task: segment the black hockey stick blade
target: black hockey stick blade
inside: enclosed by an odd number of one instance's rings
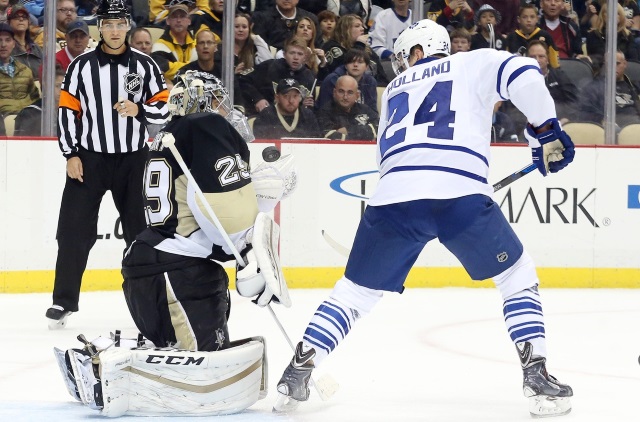
[[[523,168],[512,174],[506,177],[493,185],[494,191],[495,192],[510,184],[536,169],[537,168],[536,164],[531,163]]]

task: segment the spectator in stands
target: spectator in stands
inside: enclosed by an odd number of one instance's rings
[[[24,108],[17,114],[15,122],[15,127],[14,136],[41,136],[42,102],[41,98],[32,104]],[[65,75],[65,70],[57,63],[55,68],[54,103],[57,107],[59,103],[61,88]],[[57,119],[54,119],[54,132],[57,125]]]
[[[258,35],[251,33],[252,21],[250,15],[243,13],[237,13],[235,19],[234,34],[235,38],[234,45],[234,59],[235,73],[240,74],[248,72],[254,69],[255,65],[272,59],[273,56],[267,43]]]
[[[475,4],[474,8],[476,11],[485,6],[489,5],[499,13],[501,17],[496,23],[495,32],[502,34],[506,34],[514,31],[517,27],[517,17],[521,4],[521,0],[475,0]]]
[[[317,46],[321,47],[329,40],[333,37],[333,35],[338,19],[337,15],[332,12],[328,10],[324,10],[318,14],[318,19],[320,27],[321,33],[321,43]]]
[[[149,22],[153,23],[154,25],[161,26],[165,25],[165,21],[169,14],[171,6],[180,5],[185,5],[190,13],[200,10],[209,10],[209,0],[149,0]]]
[[[636,37],[640,36],[640,6],[637,0],[618,0],[619,4],[623,7],[624,12],[626,21],[626,28],[631,31],[635,38]]]
[[[15,47],[11,55],[18,61],[28,66],[31,70],[36,80],[39,80],[39,70],[42,63],[43,53],[40,47],[32,41],[30,30],[30,19],[29,12],[19,3],[8,8],[8,22],[14,32]]]
[[[198,32],[204,29],[207,29],[214,33],[219,40],[222,40],[223,26],[223,20],[224,0],[209,0],[209,8],[204,10],[199,10],[192,12],[190,29],[192,33],[197,35]]]
[[[551,36],[555,45],[558,50],[559,58],[584,58],[582,51],[582,40],[580,30],[578,26],[573,20],[566,16],[562,15],[565,11],[565,4],[564,0],[540,0],[540,5],[543,19],[540,20],[539,24],[540,28],[548,32]]]
[[[383,69],[379,56],[372,50],[368,43],[368,37],[364,32],[364,25],[362,19],[355,15],[345,15],[340,18],[334,32],[334,38],[323,45],[323,49],[327,60],[328,72],[333,72],[338,67],[344,64],[344,54],[351,48],[356,48],[367,51],[371,59],[370,70],[377,82],[378,86],[387,87],[389,80]]]
[[[308,17],[303,17],[298,22],[294,36],[302,38],[307,41],[307,56],[306,65],[316,76],[318,80],[323,80],[327,73],[327,63],[324,51],[321,49],[315,47],[316,29],[314,22]],[[276,54],[275,59],[283,58],[284,54],[283,50],[279,50]]]
[[[7,8],[8,8],[10,4],[10,0],[0,0],[0,23],[6,23],[8,20],[8,13]]]
[[[216,34],[207,29],[202,29],[196,36],[196,42],[197,60],[187,64],[178,70],[176,77],[184,73],[189,70],[194,70],[211,74],[220,80],[222,77],[221,61],[217,60],[216,54],[218,50],[218,46],[220,41]],[[243,105],[238,78],[234,78],[234,105]]]
[[[197,60],[197,54],[195,46],[195,40],[189,32],[188,28],[190,24],[189,10],[187,6],[183,4],[170,6],[166,20],[166,29],[159,39],[153,44],[151,57],[156,61],[163,72],[166,80],[173,80],[178,70],[187,63]]]
[[[586,0],[586,5],[585,12],[580,18],[579,23],[579,27],[582,34],[585,34],[593,28],[596,24],[599,18],[598,16],[599,14],[601,5],[599,0]]]
[[[640,86],[637,81],[632,81],[625,73],[627,62],[623,52],[618,51],[616,54],[616,93],[615,97],[616,107],[616,123],[619,129],[629,124],[636,124],[640,123]],[[582,89],[579,103],[581,114],[581,119],[599,124],[602,124],[604,119],[605,85],[604,71],[600,73],[596,78]]]
[[[359,16],[366,23],[371,12],[371,0],[328,0],[326,9],[335,15],[340,17],[351,14]]]
[[[500,23],[502,18],[499,12],[489,4],[483,4],[477,11],[475,17],[475,21],[477,28],[477,33],[472,36],[471,46],[471,50],[474,50],[482,48],[492,48],[498,50],[505,50],[505,38],[497,29],[497,25]]]
[[[549,47],[541,40],[533,40],[529,45],[526,56],[536,59],[540,67],[541,72],[544,76],[546,85],[554,101],[558,118],[563,124],[576,119],[578,114],[577,104],[578,98],[578,89],[571,79],[565,73],[560,67],[556,68],[550,65],[549,54]]]
[[[88,24],[92,25],[96,24],[97,20],[95,16],[98,6],[96,0],[76,0],[77,16],[81,17]],[[128,6],[131,7],[130,1],[126,1],[124,2],[129,3]]]
[[[450,34],[451,46],[451,54],[462,52],[470,51],[471,43],[471,34],[464,28],[458,28],[453,30]]]
[[[514,143],[519,141],[514,123],[508,114],[500,110],[502,104],[501,100],[495,104],[492,118],[491,141],[493,143]]]
[[[52,0],[50,1],[56,1],[56,51],[59,51],[66,46],[65,34],[67,25],[76,20],[77,18],[77,9],[74,0]],[[41,31],[34,40],[42,48],[44,44],[44,31]]]
[[[544,42],[548,47],[548,61],[551,66],[555,68],[559,66],[557,49],[550,34],[546,31],[538,27],[538,9],[532,4],[526,4],[520,8],[520,12],[518,16],[518,29],[511,33],[507,34],[506,45],[506,51],[523,56],[527,56],[527,48],[530,42],[534,40],[539,40]]]
[[[130,32],[129,41],[130,46],[135,49],[148,55],[151,55],[153,42],[152,40],[152,36],[148,29],[141,27],[137,27]]]
[[[364,50],[354,49],[352,48],[345,53],[345,65],[339,67],[332,73],[327,76],[322,82],[316,105],[316,109],[322,108],[325,104],[332,101],[335,86],[337,81],[341,76],[348,75],[354,78],[357,82],[360,94],[357,99],[358,102],[366,105],[377,111],[377,96],[376,81],[371,74],[366,72],[370,63],[370,59],[368,55]]]
[[[622,51],[627,59],[634,60],[640,60],[640,47],[635,43],[634,38],[630,30],[626,26],[626,18],[624,10],[620,4],[616,4],[617,9],[616,23],[617,21],[617,50]],[[586,34],[586,44],[587,54],[590,56],[605,54],[606,41],[605,39],[606,33],[607,9],[608,9],[606,2],[602,6],[599,14],[599,18],[594,28]]]
[[[349,75],[342,75],[337,81],[333,91],[333,99],[317,111],[318,124],[325,138],[340,140],[375,140],[377,131],[379,116],[376,110],[364,104],[357,102],[360,95],[357,81]]]
[[[44,12],[45,0],[30,0],[24,2],[24,6],[29,12],[33,16],[39,21],[43,16]]]
[[[286,79],[293,79],[297,81],[298,89],[302,91],[305,107],[313,107],[314,101],[312,95],[316,82],[313,72],[306,65],[307,45],[306,40],[299,37],[294,37],[286,41],[284,58],[267,61],[255,66],[253,70],[241,75],[239,82],[248,112],[253,112],[252,108],[257,112],[261,112],[264,108],[269,106],[274,100],[274,81]]]
[[[320,137],[321,132],[316,118],[314,114],[310,109],[300,106],[306,91],[294,78],[288,78],[279,81],[276,88],[275,103],[273,107],[270,106],[264,107],[255,120],[253,127],[254,135],[259,139],[277,139],[286,137],[295,138],[315,138]]]
[[[176,75],[177,76],[189,70],[195,70],[209,73],[215,76],[219,79],[221,78],[221,69],[215,65],[214,56],[218,49],[218,38],[213,32],[205,28],[196,35],[196,44],[197,60],[196,60],[185,65],[179,69]]]
[[[279,49],[283,48],[285,40],[291,37],[296,30],[298,21],[303,17],[309,17],[317,27],[318,23],[316,16],[310,12],[297,7],[298,0],[276,0],[276,4],[267,10],[254,13],[253,18],[254,23],[253,32],[263,38],[269,45]]]
[[[373,51],[379,56],[381,60],[390,60],[390,57],[393,53],[393,45],[400,33],[412,23],[412,12],[409,8],[409,0],[393,0],[394,7],[380,12],[376,15],[375,22],[370,31],[368,41]]]
[[[12,28],[6,23],[0,23],[0,113],[3,117],[8,114],[17,114],[20,110],[36,101],[40,97],[32,71],[27,66],[13,58],[11,54],[15,46],[14,33]]]
[[[450,32],[455,29],[462,28],[470,30],[474,27],[474,11],[473,9],[466,0],[434,0],[431,4],[428,13],[428,18],[434,20],[439,24],[445,27]]]
[[[76,20],[67,25],[65,36],[65,47],[56,53],[56,62],[60,64],[65,71],[66,71],[71,62],[78,56],[86,51],[90,39],[88,26],[86,22],[82,20]]]
[[[311,13],[315,16],[322,11],[328,8],[328,0],[299,0],[299,7]],[[273,0],[268,0],[269,2],[273,2]]]

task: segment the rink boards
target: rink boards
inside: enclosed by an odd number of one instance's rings
[[[560,173],[544,178],[535,171],[496,193],[494,197],[537,264],[542,285],[549,287],[640,287],[640,170],[640,148],[629,147],[578,146],[574,163]],[[298,177],[298,189],[276,209],[274,215],[281,225],[281,257],[285,275],[291,287],[330,287],[341,275],[347,259],[335,249],[349,249],[366,202],[376,186],[375,144],[365,143],[329,143],[321,141],[284,141],[275,143],[286,154],[295,154]],[[0,219],[5,223],[0,235],[0,292],[34,292],[51,290],[57,250],[55,237],[61,195],[65,178],[65,164],[56,141],[51,139],[0,140]],[[85,290],[119,289],[121,281],[119,267],[124,243],[120,224],[111,197],[106,195],[101,208],[97,242],[91,253],[83,284]],[[491,281],[473,282],[452,255],[436,241],[425,248],[407,282],[408,287],[470,286],[491,286]],[[531,162],[527,146],[493,146],[490,182],[494,183]],[[259,160],[262,149],[273,143],[257,142],[251,145],[252,159]],[[331,245],[323,235],[323,231],[334,241]]]

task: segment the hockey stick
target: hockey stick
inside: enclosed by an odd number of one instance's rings
[[[536,164],[532,163],[514,173],[506,177],[493,185],[494,191],[495,192],[510,184],[536,169],[537,168]]]
[[[532,163],[508,176],[493,185],[494,192],[495,192],[507,186],[517,180],[530,173],[538,167]],[[339,254],[348,258],[351,251],[350,249],[340,244],[327,233],[326,231],[322,230],[322,235],[326,242]]]
[[[216,227],[239,264],[245,267],[246,263],[222,226],[215,213],[208,202],[183,159],[180,153],[175,146],[175,137],[170,133],[165,133],[162,139],[163,146],[168,147],[181,168],[189,183],[191,183],[199,199]],[[312,378],[312,382],[322,400],[327,400],[337,391],[338,385],[331,376],[325,375],[325,380],[316,382]],[[295,354],[295,349],[289,337],[269,303],[266,306],[270,312],[275,322],[294,352]],[[325,388],[320,388],[322,384]]]

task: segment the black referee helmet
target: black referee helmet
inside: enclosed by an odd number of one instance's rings
[[[102,0],[100,5],[96,12],[97,20],[108,19],[119,19],[124,18],[128,20],[130,19],[130,14],[128,9],[125,5],[123,0]]]

